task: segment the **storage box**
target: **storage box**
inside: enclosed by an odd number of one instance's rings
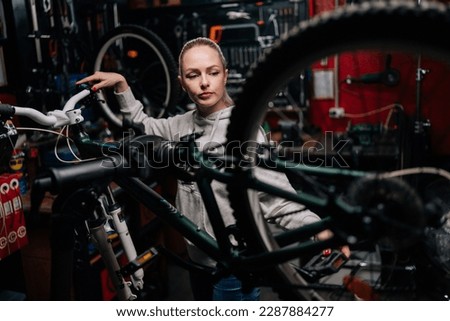
[[[20,192],[19,179],[20,179],[19,174],[13,173],[0,175],[0,260],[22,248],[28,244],[28,238],[23,208],[23,204]]]

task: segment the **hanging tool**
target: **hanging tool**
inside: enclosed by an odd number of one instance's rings
[[[27,36],[30,38],[34,38],[36,51],[36,56],[37,62],[40,66],[41,65],[43,61],[41,43],[41,39],[46,38],[50,38],[50,36],[41,34],[40,30],[39,29],[39,24],[37,14],[37,10],[36,1],[34,0],[30,0],[31,18],[32,16],[33,33]]]
[[[43,4],[42,2],[43,8],[45,13],[49,16],[50,26],[53,29],[55,27],[55,23],[53,15],[52,2],[51,0],[43,0]]]
[[[61,22],[64,30],[68,32],[69,33],[77,33],[78,31],[78,26],[76,22],[75,11],[73,0],[66,0],[65,2],[64,0],[64,5],[59,2],[61,18]]]

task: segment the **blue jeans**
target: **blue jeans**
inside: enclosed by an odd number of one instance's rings
[[[213,285],[213,301],[258,301],[260,297],[260,288],[252,288],[245,292],[243,290],[241,281],[233,275],[231,275],[221,279]]]
[[[242,285],[239,279],[232,275],[221,278],[218,281],[206,273],[192,272],[191,270],[190,274],[191,286],[195,300],[206,301],[257,301],[260,297],[260,288],[252,288],[245,292],[242,288]]]

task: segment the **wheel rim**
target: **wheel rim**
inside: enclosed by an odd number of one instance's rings
[[[141,72],[144,77],[139,79],[138,75],[128,73],[124,66],[109,71],[121,72],[130,82],[130,86],[137,91],[141,88],[142,97],[137,97],[145,100],[148,95],[148,91],[156,87],[155,84],[162,88],[161,93],[153,90],[156,104],[161,104],[159,113],[151,116],[158,118],[163,116],[167,107],[172,104],[172,100],[175,94],[173,91],[173,76],[171,73],[175,66],[168,66],[168,59],[149,36],[145,36],[133,31],[124,31],[110,37],[102,46],[98,52],[96,60],[94,64],[94,71],[105,70],[104,62],[105,56],[109,53],[114,56],[113,50],[122,42],[121,45],[128,41],[131,45],[130,49],[139,48],[146,51],[147,55],[154,57],[153,70],[157,70],[164,82],[154,83],[151,85],[144,86],[143,79],[151,79],[151,77],[145,77],[145,74]],[[100,91],[98,95],[101,107],[108,119],[113,122],[116,127],[122,127],[122,121],[111,109],[108,103],[107,97]],[[143,66],[147,68],[151,65],[147,64]],[[120,61],[123,65],[127,61]],[[146,100],[141,102],[145,104]],[[138,32],[142,32],[140,28]],[[147,106],[150,108],[154,106]]]

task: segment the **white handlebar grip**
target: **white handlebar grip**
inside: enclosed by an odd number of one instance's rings
[[[26,107],[15,107],[15,114],[19,116],[25,116],[33,120],[42,125],[49,126],[53,126],[57,120],[57,118],[51,114],[47,115],[44,114],[32,108]]]
[[[81,100],[86,97],[90,94],[90,90],[86,89],[84,89],[75,95],[70,98],[65,105],[63,109],[64,112],[66,112],[75,108],[75,105]]]

